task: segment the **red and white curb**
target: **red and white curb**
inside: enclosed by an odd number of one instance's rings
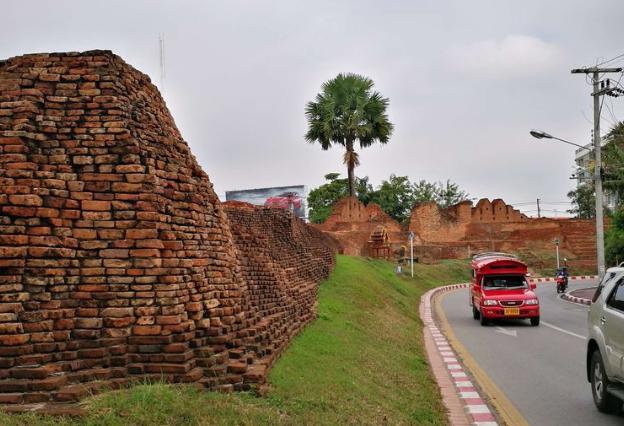
[[[492,410],[481,396],[478,390],[473,384],[446,338],[434,322],[431,306],[431,302],[433,295],[439,292],[444,292],[460,288],[466,288],[469,284],[454,284],[430,290],[421,297],[421,318],[425,326],[432,335],[435,345],[435,349],[441,358],[452,381],[458,397],[463,405],[464,411],[473,425],[480,426],[498,426],[498,424]],[[431,362],[431,355],[428,347],[427,355]],[[447,406],[451,413],[452,408]]]
[[[561,298],[570,302],[580,304],[587,305],[591,305],[591,299],[584,298],[573,296],[568,293],[561,294]]]
[[[598,279],[598,275],[591,275],[589,276],[572,276],[568,278],[571,280],[592,279]],[[554,282],[556,279],[552,277],[548,277],[546,278],[532,278],[531,280],[534,282]]]

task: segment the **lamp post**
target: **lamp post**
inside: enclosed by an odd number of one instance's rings
[[[555,238],[554,243],[556,247],[556,256],[557,270],[561,269],[560,268],[560,264],[559,249],[559,239],[556,239]]]
[[[410,231],[409,233],[410,249],[410,254],[411,274],[412,279],[414,275],[414,263],[413,248],[414,232]]]
[[[595,198],[596,222],[597,265],[598,267],[598,275],[602,276],[605,271],[604,234],[603,207],[603,197],[602,184],[600,138],[594,136],[595,168],[594,178]],[[541,139],[554,139],[570,145],[585,149],[591,152],[589,148],[551,135],[543,131],[535,130],[529,132],[534,138]]]

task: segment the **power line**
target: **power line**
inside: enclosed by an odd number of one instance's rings
[[[624,53],[618,55],[611,59],[607,60],[604,61],[595,65],[595,67],[598,67],[614,61],[620,58],[624,58]]]

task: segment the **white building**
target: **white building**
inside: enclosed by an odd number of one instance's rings
[[[584,183],[587,184],[592,183],[593,177],[593,166],[595,162],[595,157],[592,143],[585,145],[586,149],[580,148],[576,149],[575,154],[575,162],[577,166],[576,179],[577,177],[577,187]],[[604,203],[605,207],[613,211],[618,203],[618,198],[617,194],[606,189],[603,191]],[[602,137],[601,142],[603,149],[608,142],[609,141]]]

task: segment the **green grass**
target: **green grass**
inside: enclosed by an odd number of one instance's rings
[[[318,319],[305,328],[293,341],[269,374],[270,390],[264,398],[245,393],[228,395],[198,390],[192,386],[170,385],[159,383],[139,385],[129,389],[101,394],[85,401],[87,415],[81,419],[55,418],[32,415],[0,415],[0,424],[5,425],[165,425],[217,425],[384,424],[446,424],[444,409],[437,388],[426,363],[422,341],[421,323],[417,312],[420,296],[429,288],[444,284],[465,281],[468,276],[467,263],[462,261],[445,261],[437,265],[415,265],[415,277],[397,276],[388,262],[339,255],[336,267],[330,278],[321,285],[319,293]]]

